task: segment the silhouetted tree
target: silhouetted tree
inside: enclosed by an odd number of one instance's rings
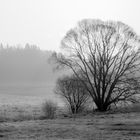
[[[85,88],[83,84],[77,77],[73,76],[66,76],[62,78],[58,78],[56,86],[55,93],[62,97],[66,102],[68,105],[68,106],[73,114],[78,113],[84,108],[86,103],[89,98],[89,96],[86,89]]]
[[[112,104],[116,104],[122,101],[133,101],[134,103],[134,98],[136,94],[138,94],[139,83],[139,79],[138,72],[140,64],[140,40],[134,31],[128,26],[120,22],[105,22],[98,20],[84,20],[79,22],[78,26],[74,28],[67,32],[66,36],[62,40],[61,45],[64,52],[58,55],[55,52],[54,56],[57,63],[59,67],[65,66],[71,69],[74,73],[77,78],[82,81],[86,89],[90,94],[99,111],[105,111],[109,109]],[[86,78],[86,82],[82,80],[77,73],[80,69],[82,76]]]

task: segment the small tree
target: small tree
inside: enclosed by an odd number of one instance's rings
[[[84,86],[91,96],[99,111],[105,111],[109,109],[112,104],[116,104],[122,101],[133,101],[135,95],[138,94],[139,82],[140,59],[140,39],[132,29],[128,26],[120,22],[105,22],[98,20],[84,20],[79,22],[78,26],[74,28],[67,32],[66,36],[62,40],[61,45],[64,52],[58,55],[54,54],[55,59],[59,67],[60,66],[64,66],[71,69],[79,80],[83,83]],[[86,77],[86,82],[82,80],[77,71],[81,70],[82,77]]]
[[[82,110],[89,97],[89,94],[88,96],[87,91],[82,83],[79,79],[74,76],[66,76],[62,78],[58,78],[56,86],[55,93],[59,95],[65,100],[68,105],[68,106],[73,114],[78,113]]]

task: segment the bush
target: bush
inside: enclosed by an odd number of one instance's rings
[[[74,76],[76,75],[73,75],[69,76],[65,76],[61,78],[58,79],[56,84],[55,93],[61,97],[63,98],[66,103],[70,112],[73,114],[81,113],[85,108],[85,106],[88,100],[89,100],[89,96],[88,91],[87,91],[85,86],[82,81],[78,79],[78,78]]]
[[[45,101],[47,102],[43,103],[42,110],[44,114],[44,117],[47,119],[51,119],[55,118],[56,114],[57,106],[57,104],[51,101]]]

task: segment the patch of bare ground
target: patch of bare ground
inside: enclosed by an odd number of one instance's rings
[[[0,124],[0,140],[113,140],[139,140],[140,138],[140,113],[127,113],[123,114],[92,114],[84,116],[75,116],[72,118],[68,117],[66,118],[64,117],[58,118],[51,120],[30,120],[26,121],[8,122],[4,122]]]

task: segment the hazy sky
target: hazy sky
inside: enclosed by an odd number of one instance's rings
[[[27,43],[34,44],[38,45],[41,49],[50,50],[59,50],[60,42],[62,38],[69,29],[75,26],[78,21],[87,18],[91,18],[105,20],[118,20],[123,22],[133,27],[136,32],[140,35],[140,0],[0,0],[0,43],[12,45],[16,45],[19,44],[24,45]]]

